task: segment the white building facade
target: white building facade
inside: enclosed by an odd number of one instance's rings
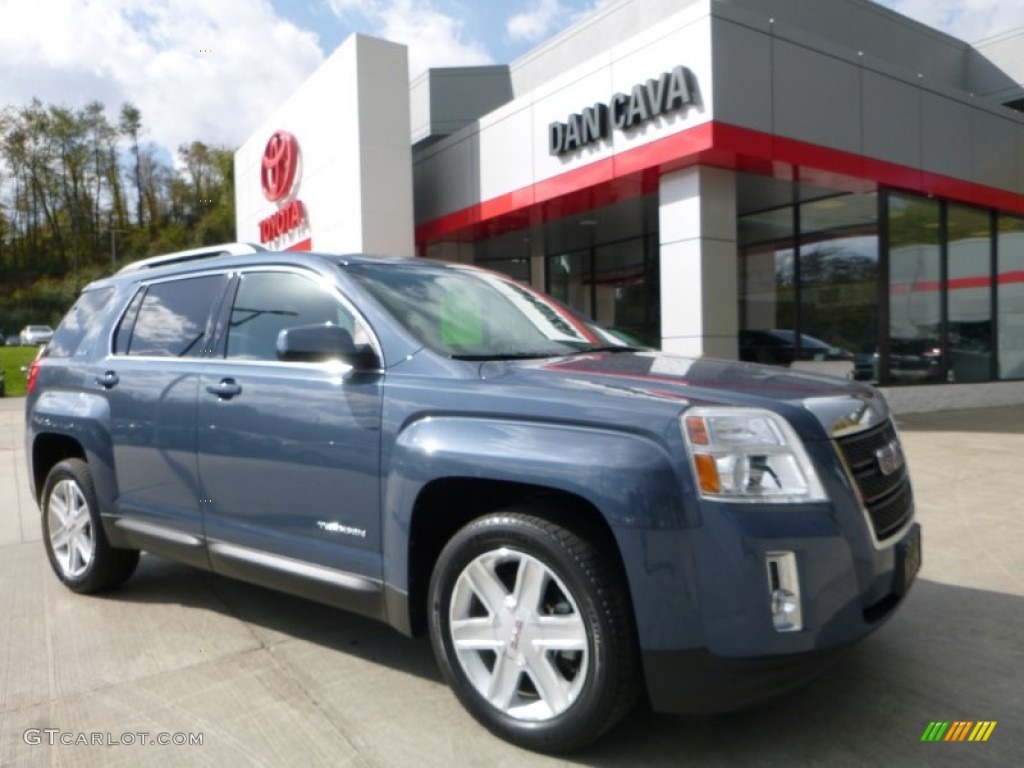
[[[358,36],[347,41],[241,148],[235,158],[239,238],[285,248],[400,253],[479,264],[529,282],[610,327],[667,351],[786,364],[847,361],[856,377],[881,384],[899,411],[1024,402],[1024,113],[1024,34],[1009,34],[972,46],[864,0],[776,0],[769,16],[759,0],[618,0],[509,65],[433,70],[408,83],[402,47]]]

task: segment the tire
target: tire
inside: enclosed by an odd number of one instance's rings
[[[621,568],[593,539],[562,527],[528,509],[511,509],[476,519],[458,531],[441,552],[430,583],[430,632],[433,649],[443,675],[464,707],[495,735],[525,748],[552,753],[576,750],[594,741],[632,708],[641,692],[638,655],[632,611]]]
[[[52,468],[47,477],[42,496],[42,524],[43,540],[51,566],[59,579],[72,591],[87,594],[110,589],[120,584],[130,577],[138,564],[139,550],[115,549],[109,545],[101,523],[95,491],[89,467],[82,459],[73,458],[61,461]]]

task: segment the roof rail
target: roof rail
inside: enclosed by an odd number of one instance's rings
[[[179,263],[224,255],[247,255],[269,250],[263,246],[252,243],[243,243],[239,242],[214,245],[152,257],[133,262],[120,269],[116,274],[122,274]]]

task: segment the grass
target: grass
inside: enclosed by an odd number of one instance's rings
[[[2,346],[0,350],[0,368],[3,372],[7,397],[23,396],[25,394],[26,374],[21,371],[22,366],[27,367],[34,359],[38,351],[38,347],[14,347]]]

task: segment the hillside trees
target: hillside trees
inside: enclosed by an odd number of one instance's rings
[[[56,321],[83,280],[113,270],[115,260],[119,264],[162,251],[234,239],[234,205],[232,151],[195,141],[182,145],[174,158],[161,148],[146,142],[141,112],[132,103],[123,104],[113,120],[102,103],[92,102],[80,107],[45,105],[36,98],[29,105],[0,107],[0,328],[11,329],[32,322]],[[57,283],[71,286],[57,291]]]

